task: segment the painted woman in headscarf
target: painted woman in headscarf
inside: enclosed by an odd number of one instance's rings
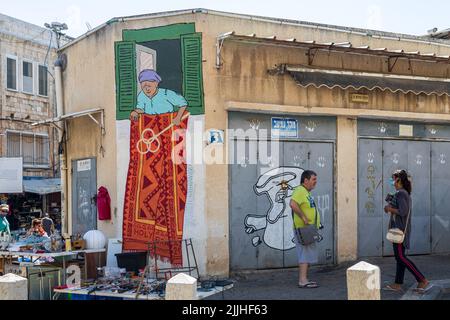
[[[156,71],[149,69],[145,69],[140,72],[138,79],[142,90],[138,95],[136,109],[131,112],[130,119],[134,121],[138,120],[139,115],[143,113],[153,115],[158,114],[171,113],[175,111],[175,107],[179,108],[177,115],[173,120],[173,125],[179,125],[185,110],[188,104],[184,97],[169,89],[159,88],[159,84],[162,80]]]

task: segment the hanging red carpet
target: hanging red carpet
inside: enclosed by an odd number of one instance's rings
[[[151,245],[150,252],[152,256],[157,255],[159,259],[170,262],[174,266],[182,266],[182,243],[184,214],[187,191],[187,170],[185,161],[177,164],[172,159],[172,150],[176,150],[175,155],[183,156],[184,148],[180,148],[185,142],[183,134],[172,141],[173,132],[178,129],[186,129],[188,118],[184,119],[179,126],[173,127],[163,132],[171,124],[176,112],[158,115],[141,115],[138,121],[131,121],[130,136],[130,159],[125,192],[123,230],[123,250],[146,250],[148,242],[156,243],[156,252]]]

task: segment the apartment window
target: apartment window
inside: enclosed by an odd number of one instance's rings
[[[20,133],[11,132],[7,132],[7,156],[10,157],[21,157],[21,137]]]
[[[49,140],[48,136],[39,135],[35,135],[34,140],[35,147],[34,156],[34,161],[35,165],[42,166],[48,166],[50,157],[49,156]]]
[[[22,88],[23,92],[29,93],[33,94],[33,62],[23,61],[22,66],[22,74],[23,78],[22,81],[23,86]]]
[[[39,85],[39,89],[38,94],[42,96],[48,96],[48,81],[47,66],[39,65],[38,72]]]
[[[17,59],[11,57],[7,57],[7,88],[13,90],[17,90]]]
[[[47,135],[28,133],[7,131],[7,157],[23,157],[23,163],[24,167],[49,167],[49,151],[50,150],[49,139]]]

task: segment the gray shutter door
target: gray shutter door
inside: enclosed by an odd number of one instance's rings
[[[382,249],[384,236],[383,233],[383,216],[385,216],[384,210],[383,188],[381,184],[383,180],[383,141],[372,139],[360,139],[358,146],[358,241],[358,257],[363,257],[382,256]]]

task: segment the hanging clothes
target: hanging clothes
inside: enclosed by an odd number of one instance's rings
[[[97,201],[98,215],[98,219],[101,220],[110,220],[111,218],[111,200],[108,191],[105,187],[101,186],[98,190]]]

